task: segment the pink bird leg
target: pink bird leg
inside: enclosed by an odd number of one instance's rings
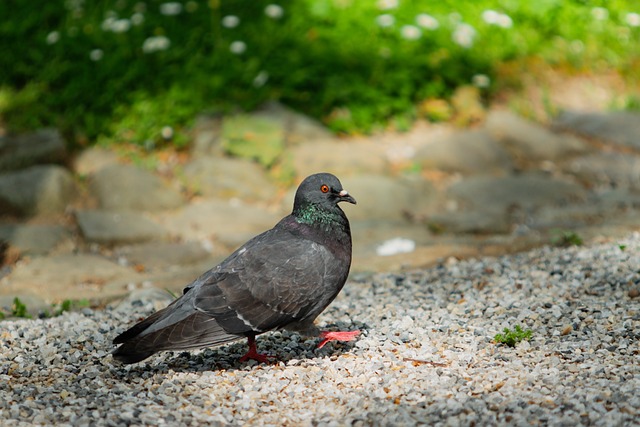
[[[354,341],[360,333],[359,329],[354,331],[338,331],[334,332],[330,331],[324,331],[320,333],[321,340],[317,347],[319,349],[323,347],[327,342],[334,341],[340,341],[344,342],[349,341]]]

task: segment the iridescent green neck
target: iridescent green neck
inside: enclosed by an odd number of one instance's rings
[[[346,221],[344,215],[340,208],[336,206],[335,210],[328,210],[311,203],[308,203],[298,209],[294,210],[293,214],[297,221],[297,222],[312,225],[324,227],[330,226],[334,226],[337,224],[342,224]]]

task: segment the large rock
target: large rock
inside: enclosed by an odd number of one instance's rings
[[[154,242],[152,243],[145,243],[124,247],[118,248],[118,255],[124,257],[129,263],[141,266],[145,269],[164,270],[175,268],[177,266],[191,265],[211,258],[210,254],[200,243],[196,242],[175,243],[173,242]]]
[[[478,209],[467,211],[458,211],[434,214],[425,219],[426,224],[428,228],[436,232],[482,234],[501,234],[510,232],[512,228],[511,222],[507,212],[501,212],[499,211]]]
[[[302,144],[297,146],[290,151],[294,170],[298,178],[302,179],[309,175],[319,172],[326,172],[333,173],[341,179],[346,176],[365,173],[372,174],[382,174],[388,171],[389,165],[387,160],[384,146],[370,142],[344,142],[336,140],[319,141],[311,144]]]
[[[340,204],[350,220],[402,220],[426,209],[428,205],[432,203],[436,194],[434,189],[430,183],[422,179],[392,178],[386,176],[365,174],[345,178],[341,180],[344,188],[352,194],[357,201],[357,205],[352,205],[345,203]],[[294,192],[288,201],[286,206],[292,206]]]
[[[50,303],[62,301],[66,299],[76,300],[82,298],[103,300],[115,296],[121,296],[127,293],[129,285],[138,283],[143,277],[132,269],[121,266],[100,256],[83,254],[65,254],[56,256],[35,258],[27,262],[20,262],[10,274],[0,280],[0,295],[16,295],[20,294],[37,295]]]
[[[569,163],[566,172],[573,174],[580,180],[589,185],[596,186],[605,186],[620,187],[634,189],[640,189],[640,158],[636,156],[632,156],[628,154],[611,152],[607,153],[598,153],[581,157],[576,159]]]
[[[204,156],[218,156],[222,154],[223,150],[220,143],[221,125],[222,120],[220,116],[205,114],[203,114],[197,117],[193,129],[193,141],[191,147],[191,153],[196,159]]]
[[[67,154],[64,140],[58,131],[54,129],[44,129],[33,133],[18,135],[9,135],[0,137],[0,172],[21,169],[38,164],[44,164],[59,163],[64,161]]]
[[[69,231],[61,225],[46,225],[36,224],[32,225],[10,224],[0,225],[0,241],[5,241],[22,253],[26,253],[36,255],[41,255],[49,252],[70,235]]]
[[[160,221],[172,235],[178,236],[186,240],[209,241],[216,241],[226,245],[228,249],[235,248],[257,234],[274,226],[281,218],[280,214],[270,212],[261,208],[240,203],[232,203],[228,201],[215,199],[192,204],[175,212],[168,212],[160,216]]]
[[[272,166],[278,159],[284,151],[285,145],[283,124],[265,117],[254,114],[239,114],[225,118],[222,124],[221,143],[225,151],[231,155],[254,160],[266,167]]]
[[[90,187],[93,193],[97,197],[100,207],[107,210],[134,210],[153,211],[175,208],[183,205],[183,200],[179,193],[165,184],[159,177],[149,172],[130,165],[122,165],[118,164],[105,167],[92,176],[90,183]]]
[[[248,200],[261,200],[268,201],[273,200],[278,190],[276,186],[271,183],[263,168],[254,162],[244,159],[201,157],[194,160],[185,166],[183,176],[188,187],[193,191],[204,196],[220,198],[231,198],[235,197]]]
[[[448,190],[449,196],[460,201],[464,205],[468,207],[499,212],[505,212],[517,208],[529,211],[543,206],[563,204],[568,202],[585,200],[586,191],[578,184],[541,175],[531,173],[513,176],[499,177],[480,176],[464,179],[452,185]]]
[[[102,244],[118,244],[143,242],[151,240],[160,240],[167,237],[167,232],[159,225],[146,218],[138,213],[121,211],[116,212],[108,211],[78,211],[76,214],[76,219],[84,237],[87,241]]]
[[[632,112],[585,113],[573,111],[566,111],[559,115],[554,124],[557,128],[577,133],[587,137],[615,143],[624,146],[640,149],[640,114]]]
[[[524,119],[508,111],[493,111],[488,116],[485,125],[486,129],[493,138],[503,144],[521,164],[533,162],[538,163],[545,160],[558,161],[570,156],[587,151],[589,147],[582,141],[570,135],[559,135],[535,123]]]
[[[316,120],[293,110],[277,102],[269,102],[262,106],[260,110],[253,114],[257,116],[266,118],[276,122],[280,123],[284,131],[285,142],[288,146],[331,139],[333,135],[326,127]]]
[[[58,214],[63,212],[68,204],[72,202],[77,193],[77,188],[70,173],[61,166],[34,166],[24,170],[0,175],[0,212],[21,215],[39,215]]]
[[[416,154],[415,159],[424,169],[435,169],[448,172],[459,172],[465,174],[502,174],[509,173],[513,167],[508,153],[485,131],[474,130],[454,133],[449,136],[437,141],[423,145]]]
[[[119,161],[118,155],[113,151],[98,147],[90,147],[81,152],[74,160],[73,164],[73,168],[76,173],[82,176],[89,176],[106,167],[117,164]]]

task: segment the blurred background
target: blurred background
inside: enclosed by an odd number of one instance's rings
[[[635,229],[640,199],[640,90],[640,5],[635,1],[542,0],[534,2],[480,0],[476,2],[383,0],[179,1],[4,1],[0,3],[0,235],[3,250],[0,289],[8,308],[16,295],[35,295],[48,301],[111,298],[141,287],[157,286],[178,289],[253,235],[269,227],[290,210],[294,186],[307,175],[320,171],[335,172],[360,205],[346,207],[355,234],[354,271],[361,273],[422,267],[457,257],[492,255],[544,244],[564,245],[620,236]]]

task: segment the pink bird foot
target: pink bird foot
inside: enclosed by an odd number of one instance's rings
[[[329,331],[324,331],[319,334],[322,339],[316,348],[318,349],[322,348],[327,342],[334,341],[340,341],[344,342],[349,341],[354,341],[360,333],[359,329],[354,331],[335,331],[337,332]]]

